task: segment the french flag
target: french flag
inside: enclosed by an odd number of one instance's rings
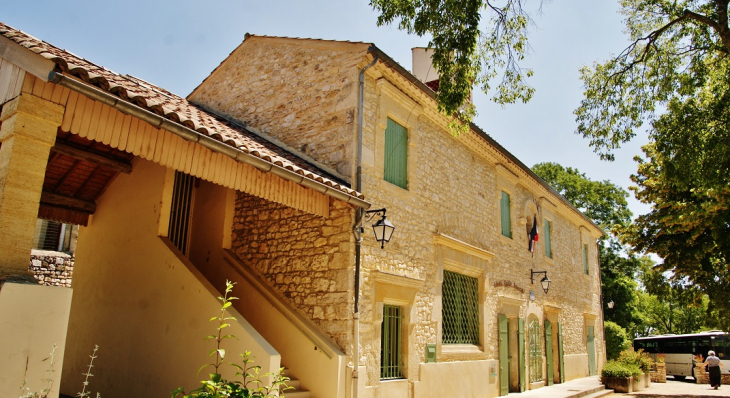
[[[531,253],[534,253],[535,246],[539,239],[539,237],[537,225],[536,216],[534,216],[534,218],[532,228],[529,234],[529,241],[528,248]]]

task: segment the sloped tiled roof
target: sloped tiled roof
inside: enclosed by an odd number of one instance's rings
[[[181,97],[141,79],[128,75],[122,75],[95,64],[70,52],[59,48],[0,22],[0,34],[39,55],[55,63],[57,71],[71,75],[129,102],[214,139],[271,163],[311,179],[352,196],[363,199],[363,195],[349,188],[347,184],[313,164],[258,136],[245,128],[204,110]]]

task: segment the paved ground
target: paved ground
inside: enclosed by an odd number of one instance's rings
[[[712,389],[706,384],[696,384],[692,378],[688,378],[684,381],[676,381],[670,376],[667,383],[652,383],[650,387],[642,391],[629,394],[620,394],[616,393],[603,396],[615,398],[622,397],[651,398],[706,398],[723,397],[730,398],[730,386],[722,386],[717,390]],[[568,382],[521,393],[509,393],[508,398],[568,398],[591,397],[603,395],[601,385],[597,376],[573,380]]]
[[[712,389],[708,384],[696,384],[693,378],[688,378],[683,381],[675,381],[672,377],[668,377],[667,383],[652,383],[650,388],[642,391],[630,394],[613,394],[613,396],[633,396],[646,398],[661,397],[683,398],[690,397],[725,397],[730,398],[730,386],[722,386],[717,390]]]

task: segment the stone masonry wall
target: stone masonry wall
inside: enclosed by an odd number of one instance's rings
[[[33,250],[31,256],[29,268],[37,281],[41,284],[49,286],[58,286],[71,287],[72,281],[74,262],[73,256],[62,252]]]
[[[415,289],[413,297],[390,297],[406,309],[404,358],[406,378],[417,383],[419,364],[425,361],[425,345],[432,342],[438,345],[438,362],[498,359],[498,315],[516,306],[516,316],[526,320],[533,315],[543,322],[551,311],[562,325],[565,355],[587,355],[587,325],[594,326],[596,356],[600,362],[604,348],[600,301],[600,285],[593,227],[584,221],[576,221],[564,204],[540,187],[506,157],[495,157],[466,146],[465,139],[453,137],[433,113],[434,103],[403,92],[390,69],[378,63],[367,73],[364,97],[363,194],[377,208],[388,208],[388,218],[397,227],[391,242],[382,250],[366,232],[363,242],[363,274],[361,290],[361,364],[367,367],[367,385],[373,388],[374,397],[380,396],[380,318],[377,312],[385,299],[377,296],[378,277],[388,275],[390,287],[403,283],[402,290],[388,288],[393,295]],[[232,56],[238,60],[225,66],[225,73],[211,78],[191,95],[192,100],[219,109],[337,169],[343,175],[351,176],[356,139],[356,104],[358,66],[364,64],[366,51],[355,48],[350,53],[312,47],[311,41],[293,42],[261,41],[240,47]],[[441,234],[495,255],[480,273],[481,326],[478,350],[459,351],[441,343],[443,261],[434,239]],[[297,284],[290,278],[316,274],[323,271],[306,271],[295,254],[259,253],[259,242],[241,234],[238,250],[241,257],[260,258],[258,268],[305,312],[343,339],[350,324],[343,316],[341,328],[316,317],[323,313],[292,291]],[[388,117],[405,126],[408,132],[408,186],[405,190],[383,180],[384,132]],[[545,217],[552,222],[552,259],[544,255],[544,238],[540,240],[533,255],[527,249],[528,229],[536,213],[541,234]],[[500,234],[499,202],[502,189],[511,195],[512,238]],[[275,222],[254,217],[255,204],[240,200],[238,226],[247,218],[257,222],[259,231]],[[530,270],[546,271],[552,282],[548,295],[530,281]],[[270,250],[275,240],[297,242],[306,240],[287,231],[280,236],[272,235],[264,250]],[[307,281],[301,290],[327,295],[323,280],[317,289]],[[582,243],[588,243],[589,274],[583,272]],[[291,213],[281,218],[299,220],[304,215]],[[306,262],[323,253],[305,245],[313,251]],[[339,283],[334,284],[336,292],[341,292]]]
[[[267,281],[334,340],[345,353],[350,352],[352,300],[351,287],[354,283],[352,265],[353,252],[351,227],[352,223],[352,208],[340,201],[333,201],[329,219],[315,216],[243,193],[238,193],[233,227],[232,250],[241,258],[249,262]]]
[[[362,61],[362,53],[347,51],[355,47],[368,48],[363,44],[328,44],[314,40],[304,40],[294,43],[286,39],[265,39],[250,37],[203,83],[190,96],[191,101],[245,123],[249,127],[274,137],[290,147],[334,169],[342,176],[348,179],[353,176],[354,141],[356,130],[355,116],[358,90],[357,64]]]

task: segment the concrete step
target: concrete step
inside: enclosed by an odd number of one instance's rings
[[[582,396],[582,398],[597,398],[606,396],[611,394],[615,391],[611,389],[604,389],[599,391],[591,394]]]
[[[565,398],[583,398],[588,397],[593,398],[593,394],[600,394],[602,395],[595,395],[598,397],[608,394],[602,394],[604,391],[608,391],[613,392],[613,390],[606,390],[604,385],[600,385],[595,387],[583,390],[577,390],[573,393],[570,392],[573,390],[569,389],[566,391],[570,394],[565,396]]]
[[[292,375],[290,373],[288,368],[284,367],[281,373],[286,376],[292,378],[286,382],[288,388],[280,391],[280,394],[286,398],[311,398],[311,392],[301,388],[301,382]]]

